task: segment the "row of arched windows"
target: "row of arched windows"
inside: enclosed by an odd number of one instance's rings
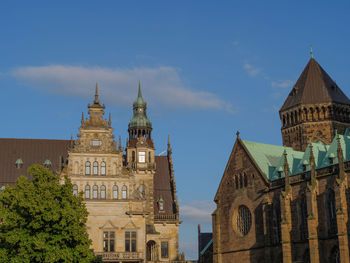
[[[302,121],[315,121],[327,119],[331,118],[340,121],[344,121],[348,122],[350,118],[350,110],[344,107],[330,106],[320,106],[322,107],[315,106],[317,107],[304,108],[288,112],[281,115],[282,123],[283,128],[287,127],[292,126],[301,122]]]
[[[106,199],[106,186],[102,185],[100,188],[96,185],[92,185],[92,189],[90,185],[86,185],[85,188],[85,194],[84,192],[85,199]],[[119,199],[119,194],[118,187],[119,186],[115,185],[112,188],[112,199]],[[127,195],[128,189],[127,191],[127,186],[123,185],[121,189],[121,199],[127,199]],[[78,187],[77,185],[73,185],[73,193],[76,197],[78,194]]]
[[[88,160],[85,164],[85,175],[102,175],[106,175],[106,164],[103,160],[100,165],[99,167],[99,163],[96,161],[93,162],[92,166],[91,168],[91,164]],[[100,174],[99,172],[100,169]]]

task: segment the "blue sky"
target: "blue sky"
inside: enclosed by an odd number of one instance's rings
[[[204,231],[211,231],[210,214],[214,208],[213,199],[235,139],[235,132],[239,130],[243,139],[281,145],[280,124],[278,111],[289,91],[309,59],[309,45],[313,45],[315,57],[346,94],[350,95],[350,80],[349,76],[350,60],[350,1],[280,1],[73,1],[2,1],[0,5],[0,80],[2,123],[0,133],[1,138],[46,138],[69,139],[71,134],[75,137],[80,124],[81,112],[87,113],[87,103],[92,101],[95,83],[99,82],[101,99],[106,105],[106,112],[112,114],[112,124],[117,136],[121,135],[124,143],[127,135],[127,125],[132,113],[132,102],[137,94],[137,81],[141,81],[143,94],[149,105],[148,114],[153,124],[153,133],[157,154],[165,150],[168,133],[171,139],[178,194],[184,222],[180,231],[180,248],[190,258],[196,258],[197,223],[201,223]]]

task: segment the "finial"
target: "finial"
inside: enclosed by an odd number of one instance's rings
[[[96,83],[95,94],[95,100],[98,100],[98,83]]]
[[[284,169],[285,173],[287,171],[289,171],[289,167],[287,157],[287,152],[285,148],[284,150],[284,154],[283,152],[284,158]]]
[[[311,58],[314,58],[313,49],[312,50],[312,45],[310,45],[310,52]]]
[[[237,130],[236,134],[237,138],[239,138],[240,132]]]
[[[139,79],[138,86],[138,97],[142,97],[141,90],[141,86],[140,81]]]
[[[82,112],[81,125],[84,126],[84,113]]]
[[[168,147],[170,147],[170,135],[168,135]]]
[[[121,150],[121,136],[119,136],[119,150]]]
[[[108,125],[109,129],[111,126],[111,113],[109,113],[109,118]]]
[[[336,128],[335,130],[335,136],[337,136],[338,135],[337,130]]]

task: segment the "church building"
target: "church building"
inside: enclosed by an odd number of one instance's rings
[[[82,117],[77,140],[5,139],[0,139],[0,186],[10,185],[14,184],[19,176],[26,173],[27,168],[34,163],[39,163],[61,175],[68,175],[73,183],[73,194],[77,195],[82,192],[88,212],[87,230],[92,243],[91,247],[97,255],[101,255],[104,262],[171,262],[178,259],[179,253],[178,230],[180,224],[172,157],[172,149],[168,140],[167,156],[156,156],[154,144],[152,137],[152,124],[147,115],[147,104],[141,95],[141,88],[139,83],[137,99],[133,102],[133,115],[128,126],[129,137],[124,148],[121,143],[121,139],[115,141],[110,114],[108,120],[104,118],[105,105],[100,103],[97,84],[93,103],[88,105],[88,118]]]
[[[284,146],[271,145],[244,140],[237,131],[237,138],[235,142],[214,200],[217,206],[212,216],[213,232],[213,259],[215,263],[274,262],[292,263],[296,262],[313,263],[349,263],[349,212],[350,208],[349,189],[350,161],[350,100],[312,56],[289,94],[279,112],[282,125],[281,129]]]

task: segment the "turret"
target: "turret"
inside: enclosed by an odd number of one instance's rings
[[[153,170],[155,169],[154,146],[152,139],[151,140],[152,125],[151,121],[148,119],[146,110],[148,105],[142,96],[141,89],[140,81],[138,87],[138,95],[136,99],[133,104],[133,115],[128,126],[129,139],[127,142],[127,160],[128,166],[134,169]]]

